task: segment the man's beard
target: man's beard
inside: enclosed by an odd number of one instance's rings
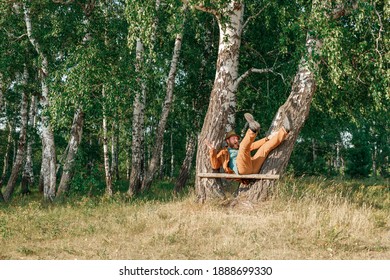
[[[239,149],[239,143],[235,144],[231,144],[230,143],[229,148],[234,149]]]

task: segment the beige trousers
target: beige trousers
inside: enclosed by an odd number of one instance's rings
[[[276,135],[269,140],[268,141],[264,138],[257,141],[254,141],[256,137],[257,133],[254,133],[252,130],[248,129],[245,136],[241,142],[239,148],[239,150],[236,161],[239,174],[245,175],[246,174],[255,174],[259,173],[260,169],[269,153],[281,143],[287,136],[286,130],[282,126],[279,130]],[[255,150],[257,150],[253,157],[250,152]]]

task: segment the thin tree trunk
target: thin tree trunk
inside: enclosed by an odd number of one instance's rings
[[[236,82],[238,75],[239,52],[241,41],[243,22],[244,5],[236,1],[231,1],[228,6],[223,15],[223,22],[221,22],[221,16],[216,12],[211,12],[216,16],[219,26],[219,48],[216,69],[216,74],[208,108],[198,142],[196,161],[196,174],[210,172],[211,168],[208,147],[204,144],[206,139],[217,144],[217,148],[220,148],[226,132],[233,128],[236,103],[236,93],[238,84]],[[196,177],[195,185],[197,197],[200,202],[204,202],[208,198],[218,197],[225,197],[221,190],[221,185],[220,180],[212,179],[202,179]]]
[[[57,196],[60,196],[66,193],[69,189],[69,185],[74,173],[74,167],[77,153],[82,137],[83,128],[84,120],[84,112],[80,109],[76,109],[74,116],[72,125],[71,129],[71,133],[68,145],[68,151],[66,157],[60,182],[58,189]]]
[[[164,133],[168,117],[173,99],[173,94],[177,70],[177,66],[180,55],[180,53],[182,42],[182,32],[176,35],[176,36],[173,54],[171,62],[170,70],[167,81],[167,89],[165,99],[163,106],[162,113],[158,126],[156,136],[152,153],[147,172],[145,178],[143,182],[142,191],[145,191],[150,189],[153,179],[158,170],[160,160],[161,150],[164,138]]]
[[[372,153],[372,172],[374,177],[377,177],[377,145],[375,142],[374,145]]]
[[[336,159],[334,168],[339,175],[341,166],[340,154],[340,150],[341,144],[342,143],[338,142],[336,144]]]
[[[48,117],[44,112],[41,116],[42,125],[41,123],[43,148],[42,161],[42,169],[44,193],[44,198],[51,201],[55,198],[56,192],[56,156],[54,138],[54,134]],[[39,56],[41,61],[41,66],[39,75],[41,82],[42,92],[40,102],[43,111],[47,110],[49,106],[49,89],[47,83],[48,73],[48,60],[46,56],[43,52],[40,45],[34,36],[33,37],[32,25],[29,8],[24,3],[24,16],[28,37],[32,45],[35,49]]]
[[[314,163],[317,159],[317,155],[316,151],[317,151],[315,139],[313,137],[312,142],[312,158]]]
[[[4,103],[4,88],[3,75],[0,71],[0,113],[2,113],[4,108],[3,109]]]
[[[21,189],[22,194],[25,194],[30,193],[29,186],[32,186],[34,183],[33,162],[32,153],[32,146],[34,142],[33,131],[35,130],[36,122],[35,124],[36,108],[36,96],[32,96],[30,107],[28,124],[30,128],[29,132],[28,133],[28,138],[26,156],[26,160],[23,172],[22,179]]]
[[[163,173],[164,167],[164,143],[163,141],[160,153],[160,164],[158,177],[161,179],[163,179],[164,171]]]
[[[7,144],[4,157],[3,163],[3,167],[2,174],[0,180],[0,190],[2,186],[5,179],[6,178],[9,166],[9,161],[11,145],[12,139],[13,129],[13,125],[8,120],[8,127],[9,131],[7,139]]]
[[[130,149],[127,143],[126,145],[126,179],[129,180],[130,180],[130,168],[131,170],[130,163],[130,153],[131,155]]]
[[[139,192],[143,187],[143,181],[145,177],[145,146],[144,148],[145,136],[144,127],[146,92],[146,86],[144,74],[144,47],[143,42],[139,39],[137,39],[136,48],[136,70],[138,77],[140,88],[137,92],[134,102],[132,132],[132,150],[131,169],[129,183],[128,195],[132,196]],[[152,24],[152,29],[150,39],[151,44],[153,49],[156,41],[156,33],[158,22],[158,17],[155,17]],[[156,13],[160,8],[161,0],[155,0],[155,7]]]
[[[141,184],[144,176],[144,170],[143,166],[144,156],[144,116],[146,93],[146,86],[143,80],[142,67],[143,53],[144,53],[142,41],[137,40],[136,51],[136,61],[137,69],[138,76],[141,81],[140,88],[137,92],[134,102],[132,130],[132,149],[131,170],[129,184],[128,195],[132,196],[139,192],[141,188]]]
[[[112,125],[111,147],[111,172],[112,178],[115,178],[115,180],[119,180],[119,158],[118,160],[119,152],[119,135],[118,120],[116,117]]]
[[[61,196],[68,192],[70,187],[70,182],[74,174],[74,169],[77,152],[82,140],[83,128],[84,123],[85,119],[85,114],[82,108],[79,103],[76,103],[76,107],[71,128],[70,135],[67,147],[64,152],[61,158],[61,164],[59,164],[57,170],[59,169],[62,164],[63,168],[62,175],[58,189],[57,196]],[[86,27],[89,23],[89,17],[96,5],[91,5],[87,3],[81,6],[82,7],[86,20],[85,19]],[[93,38],[87,29],[84,30],[85,34],[80,44],[84,44]]]
[[[171,157],[170,162],[170,178],[173,178],[174,170],[174,155],[173,138],[173,134],[171,131],[170,140]]]
[[[108,133],[107,128],[106,105],[105,107],[106,99],[105,89],[104,85],[102,89],[103,103],[103,121],[102,125],[103,129],[103,145],[104,165],[105,172],[106,190],[106,195],[111,196],[112,196],[113,191],[112,190],[112,180],[110,164],[108,149]]]
[[[190,172],[194,154],[195,154],[196,142],[197,138],[195,134],[190,134],[192,135],[187,136],[186,147],[186,155],[183,161],[178,178],[177,178],[174,189],[174,193],[177,194],[182,191],[186,184],[188,180]]]
[[[22,166],[25,152],[25,148],[27,132],[28,114],[28,97],[27,93],[26,86],[28,82],[28,73],[26,65],[25,67],[23,77],[23,86],[24,86],[22,94],[21,107],[20,111],[21,121],[17,152],[16,151],[15,161],[11,171],[11,174],[4,192],[4,200],[9,201],[14,191],[16,182],[18,178],[19,172]]]

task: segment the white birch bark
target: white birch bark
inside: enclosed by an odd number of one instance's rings
[[[7,123],[8,128],[8,132],[7,143],[3,160],[3,167],[2,174],[0,180],[0,190],[2,186],[4,181],[5,181],[9,166],[10,151],[12,139],[12,135],[14,130],[13,126],[9,120]]]
[[[44,198],[47,200],[54,200],[56,193],[56,156],[54,138],[54,134],[48,117],[44,112],[41,117],[42,127],[42,141],[43,145],[42,164],[43,185],[44,189]],[[31,18],[29,9],[24,3],[24,16],[28,37],[32,45],[39,56],[41,61],[41,67],[39,76],[41,81],[42,95],[41,93],[40,103],[43,111],[47,110],[49,106],[49,89],[46,81],[49,73],[47,56],[43,52],[39,43],[33,35]]]
[[[15,159],[7,185],[3,195],[5,201],[9,201],[14,191],[16,182],[18,178],[19,172],[23,164],[23,162],[25,151],[26,137],[27,133],[28,113],[28,97],[27,93],[26,88],[28,81],[28,73],[26,65],[25,67],[22,80],[23,89],[20,112],[21,120],[18,144]]]
[[[4,108],[3,109],[4,103],[4,88],[3,75],[4,74],[0,73],[0,114],[2,113]]]
[[[235,122],[236,93],[238,84],[237,81],[238,75],[239,53],[243,23],[244,5],[238,1],[232,0],[221,14],[201,7],[200,9],[213,13],[217,18],[219,26],[219,45],[216,72],[213,88],[211,93],[209,105],[198,141],[198,146],[196,160],[196,173],[210,172],[211,168],[208,147],[204,144],[206,139],[217,144],[218,148],[222,143],[226,132],[232,129]],[[197,177],[195,183],[196,192],[199,201],[203,202],[209,197],[224,196],[221,192],[221,184],[215,179],[201,179]]]
[[[315,73],[318,67],[318,59],[314,59],[315,56],[320,56],[322,43],[319,39],[311,36],[309,31],[306,40],[306,49],[307,53],[302,57],[298,67],[298,70],[293,82],[291,92],[285,103],[281,106],[276,114],[269,130],[269,133],[277,131],[281,126],[284,118],[287,116],[292,120],[292,130],[284,142],[269,154],[260,171],[260,174],[283,174],[291,155],[294,145],[305,122],[308,117],[312,100],[316,87]],[[273,186],[274,181],[268,180],[261,180],[256,182],[248,188],[246,187],[238,194],[238,199],[248,202],[259,202],[267,199]],[[313,1],[312,8],[312,13],[319,12],[323,12],[322,8],[328,4],[327,1]],[[329,20],[335,20],[344,13],[339,13],[343,6],[337,6],[333,14],[328,16]]]
[[[103,118],[102,122],[103,132],[103,145],[104,165],[105,172],[106,190],[106,195],[111,196],[112,196],[113,191],[112,190],[112,179],[111,172],[109,155],[108,146],[108,135],[106,109],[105,101],[106,97],[105,91],[105,87],[103,86],[102,90],[103,104]]]
[[[144,162],[144,116],[146,93],[146,86],[143,80],[142,69],[144,49],[142,42],[138,38],[136,46],[136,68],[138,74],[138,78],[140,82],[140,88],[137,92],[135,98],[133,108],[132,139],[132,151],[131,168],[129,184],[128,195],[131,196],[135,195],[136,193],[140,191],[142,182],[144,175],[143,160]]]
[[[74,174],[74,167],[78,149],[81,142],[82,141],[83,127],[85,119],[85,115],[83,110],[77,102],[73,118],[70,135],[67,147],[65,150],[61,161],[63,161],[63,170],[59,186],[57,195],[62,195],[69,191],[70,182]],[[85,25],[88,26],[89,24],[89,17],[96,5],[91,5],[87,3],[82,5],[83,11],[86,18],[85,21]],[[86,27],[85,34],[80,44],[85,44],[92,39],[92,35],[88,31]],[[60,165],[58,165],[59,170]]]
[[[119,157],[118,159],[119,153],[119,130],[117,117],[116,117],[112,124],[111,146],[111,175],[114,180],[119,180]]]
[[[67,192],[69,189],[70,180],[72,179],[74,171],[74,167],[77,153],[82,137],[83,128],[84,122],[84,112],[80,109],[76,109],[73,120],[68,147],[68,152],[67,152],[60,182],[58,189],[57,196],[60,196]]]
[[[153,149],[149,163],[148,169],[143,183],[142,190],[143,191],[150,189],[153,179],[156,174],[158,170],[163,142],[164,138],[164,133],[166,126],[167,121],[173,99],[174,88],[178,61],[180,56],[180,52],[182,43],[182,32],[176,35],[173,54],[171,62],[170,71],[168,76],[165,100],[163,105],[161,117],[158,126],[155,140]]]
[[[174,156],[173,139],[173,134],[171,131],[170,140],[170,150],[171,154],[170,163],[170,178],[173,178],[174,170],[174,162],[175,156]]]
[[[32,134],[32,132],[35,128],[36,124],[36,108],[37,98],[36,96],[32,96],[30,105],[29,114],[28,124],[30,128],[30,133],[27,134],[28,137],[26,155],[26,160],[23,172],[22,179],[22,193],[29,193],[29,186],[33,185],[34,184],[33,161],[32,154],[33,156],[32,150],[32,146],[34,142],[34,138]]]

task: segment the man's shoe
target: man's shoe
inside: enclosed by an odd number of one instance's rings
[[[247,121],[249,125],[249,128],[255,133],[257,133],[260,129],[260,124],[256,121],[255,121],[253,116],[249,113],[245,113],[244,116]]]
[[[291,131],[292,127],[291,121],[288,116],[286,116],[283,121],[283,126],[287,133],[289,133]]]

